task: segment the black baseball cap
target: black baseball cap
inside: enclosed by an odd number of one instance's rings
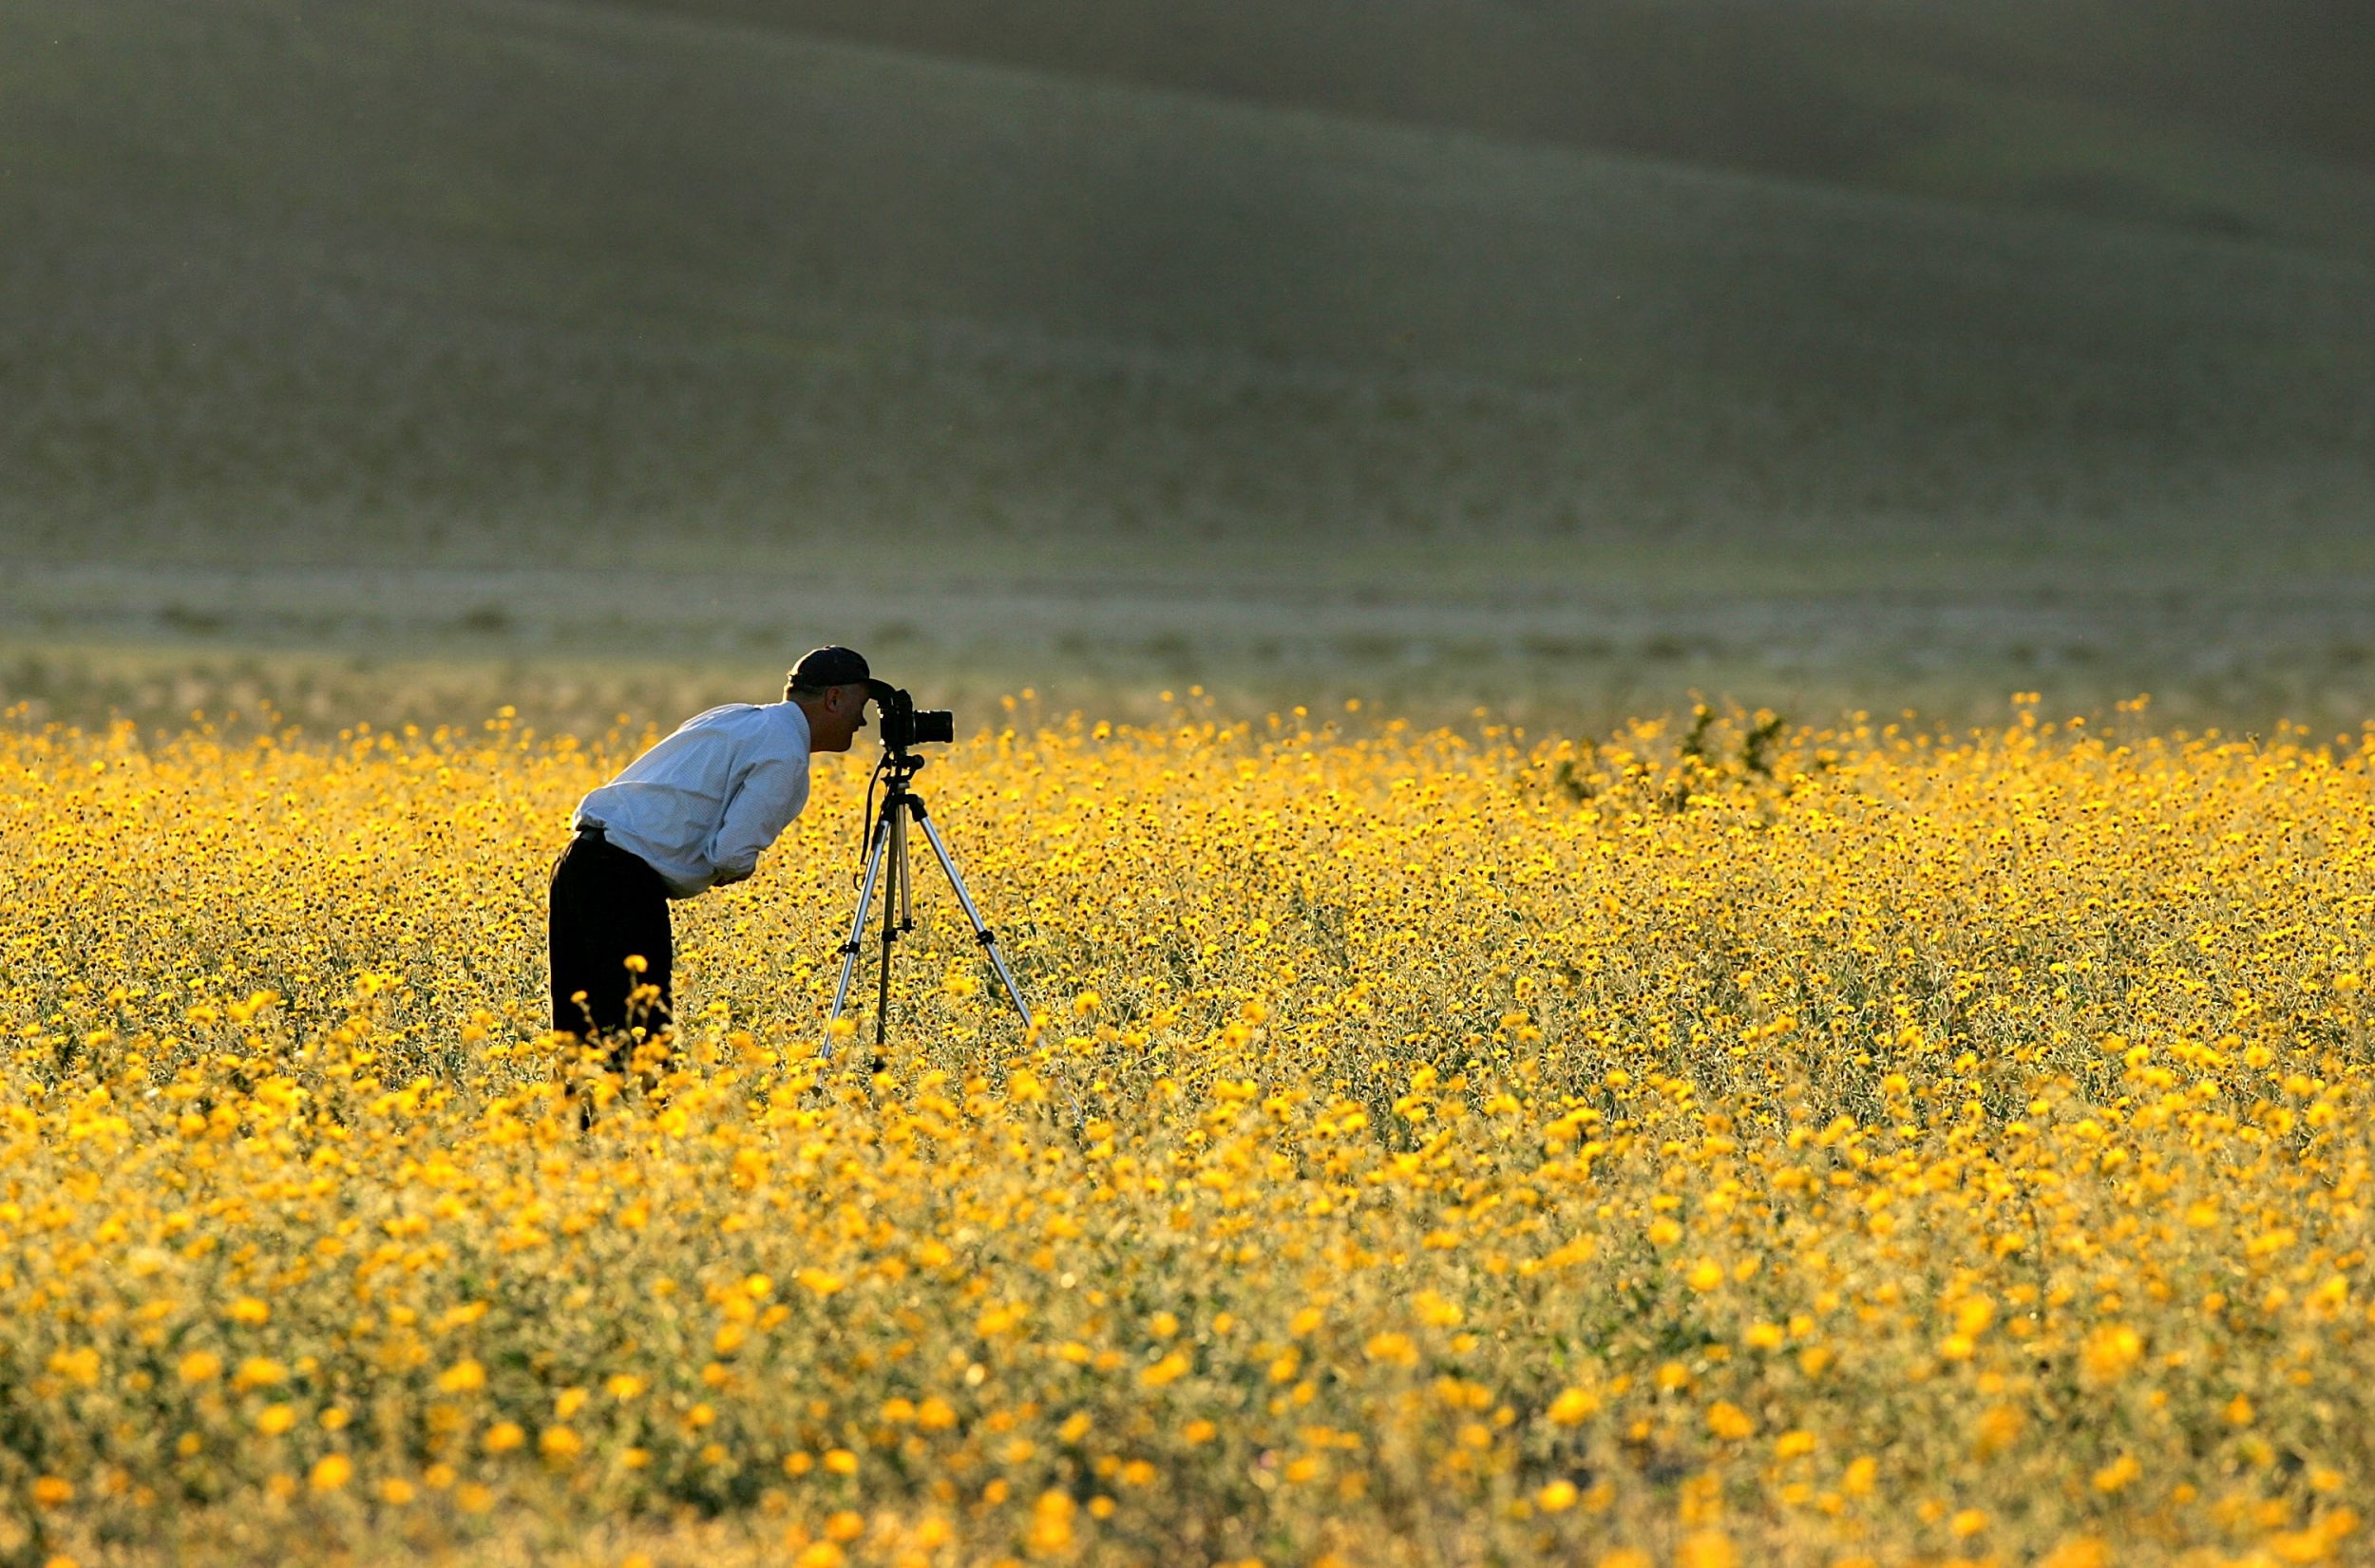
[[[804,690],[820,690],[830,687],[871,682],[870,670],[866,660],[852,649],[840,646],[828,646],[816,649],[803,656],[788,674],[788,685]]]

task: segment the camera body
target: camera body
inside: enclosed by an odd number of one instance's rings
[[[910,691],[876,680],[869,683],[878,710],[884,746],[894,752],[905,751],[920,744],[948,744],[954,741],[954,715],[952,710],[916,708]]]

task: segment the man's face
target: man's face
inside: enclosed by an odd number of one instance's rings
[[[833,753],[849,751],[858,731],[865,727],[864,710],[870,695],[864,684],[849,684],[827,688],[819,702],[809,710],[811,751]]]

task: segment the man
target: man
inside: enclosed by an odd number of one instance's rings
[[[673,937],[667,901],[750,878],[760,856],[808,803],[811,754],[846,752],[864,725],[871,674],[865,659],[846,647],[826,647],[808,652],[789,674],[783,703],[724,705],[697,715],[580,802],[573,816],[574,838],[554,867],[548,908],[554,1029],[589,1036],[641,1026],[656,1036],[671,1023]]]

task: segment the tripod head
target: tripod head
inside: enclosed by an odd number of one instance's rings
[[[878,837],[886,832],[894,817],[902,810],[911,810],[920,818],[924,812],[923,801],[909,788],[914,776],[927,765],[928,759],[916,752],[885,745],[868,782],[860,841],[861,860]],[[878,788],[885,789],[882,804],[878,809],[875,799]]]
[[[918,753],[885,746],[876,765],[877,775],[887,780],[893,791],[903,790],[914,776],[928,765],[929,759]]]

